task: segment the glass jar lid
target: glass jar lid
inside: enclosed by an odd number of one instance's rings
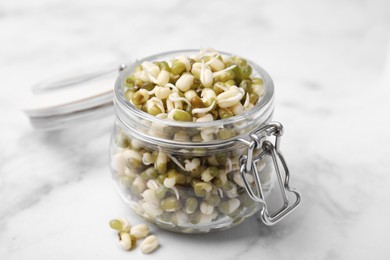
[[[33,127],[38,130],[52,130],[70,127],[84,121],[101,117],[113,113],[113,87],[118,74],[118,70],[115,66],[111,65],[103,67],[81,71],[76,74],[68,74],[45,80],[33,86],[32,91],[25,104],[23,110],[29,118]],[[119,71],[123,69],[126,65],[119,65]]]

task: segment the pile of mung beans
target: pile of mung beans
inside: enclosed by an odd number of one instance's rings
[[[110,227],[118,232],[118,243],[123,250],[130,250],[135,248],[138,240],[145,238],[141,243],[140,248],[143,253],[148,254],[152,252],[157,249],[159,245],[159,241],[156,235],[149,235],[149,227],[145,224],[138,224],[132,227],[126,218],[122,218],[114,219],[109,222]]]
[[[247,195],[239,171],[239,160],[242,150],[197,153],[187,153],[173,155],[161,149],[156,149],[134,138],[118,125],[114,141],[116,147],[111,156],[111,166],[114,176],[120,187],[133,203],[133,210],[144,218],[164,228],[182,232],[194,232],[194,227],[208,224],[229,218],[233,224],[242,221],[242,216],[257,206]],[[198,54],[190,57],[180,56],[168,61],[143,62],[136,67],[133,73],[126,78],[125,83],[124,96],[132,105],[151,115],[168,120],[187,122],[207,122],[236,116],[254,107],[264,94],[263,79],[252,75],[252,68],[245,59],[235,56],[224,56],[215,51],[202,51]],[[206,127],[199,132],[178,131],[168,138],[178,141],[191,142],[207,142],[216,139],[228,139],[231,135],[224,136],[226,129],[219,129],[219,133],[211,132]],[[266,190],[270,185],[270,174],[264,170],[260,176]],[[266,168],[266,162],[259,165],[259,170]],[[248,173],[247,178],[253,184],[253,176]]]
[[[190,57],[180,56],[170,61],[143,62],[136,67],[134,72],[126,80],[125,97],[136,107],[154,116],[171,120],[191,122],[204,122],[228,118],[240,114],[253,107],[264,94],[263,80],[259,77],[252,77],[252,68],[245,59],[235,56],[223,56],[215,52],[208,53],[203,52]]]

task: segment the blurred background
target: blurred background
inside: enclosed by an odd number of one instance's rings
[[[170,50],[210,47],[249,58],[263,67],[274,80],[276,91],[276,107],[274,119],[283,123],[286,129],[282,148],[291,168],[293,186],[302,191],[305,200],[300,210],[275,229],[262,227],[261,238],[253,243],[263,250],[245,255],[246,246],[239,244],[236,249],[251,260],[255,255],[288,260],[292,254],[299,259],[347,259],[366,256],[386,259],[385,241],[389,241],[389,176],[390,136],[389,132],[390,56],[390,2],[386,0],[256,1],[183,1],[41,0],[28,1],[14,0],[0,0],[0,259],[21,259],[28,256],[40,256],[43,260],[60,254],[65,259],[74,258],[73,251],[82,254],[88,259],[93,256],[83,249],[99,245],[98,254],[102,258],[117,255],[117,248],[102,245],[113,238],[104,238],[99,229],[111,218],[121,213],[128,214],[116,195],[110,181],[108,166],[108,141],[115,114],[68,129],[47,132],[34,131],[21,109],[28,101],[31,86],[43,79],[66,73],[113,64],[127,63],[139,58]],[[250,238],[259,234],[244,223],[243,229]],[[72,243],[74,237],[89,239],[83,246]],[[200,249],[208,247],[199,240],[189,242],[185,238],[181,243],[196,243]],[[223,233],[212,237],[220,240],[235,233]],[[66,250],[54,242],[60,238]],[[215,258],[228,259],[220,251]],[[175,236],[164,233],[166,241]],[[164,256],[171,249],[164,249],[160,254]],[[300,250],[301,246],[309,248],[305,253]],[[179,250],[177,257],[186,255]],[[371,242],[360,239],[366,236]]]

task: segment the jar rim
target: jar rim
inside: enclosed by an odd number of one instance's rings
[[[149,114],[139,109],[126,100],[123,94],[123,85],[126,77],[130,75],[134,70],[136,66],[145,61],[154,61],[162,56],[166,56],[195,53],[199,53],[200,49],[186,49],[184,50],[177,50],[160,53],[148,56],[139,60],[130,65],[120,73],[115,83],[114,92],[114,100],[116,105],[120,104],[122,109],[125,109],[137,116],[148,120],[148,121],[170,127],[193,128],[216,127],[227,124],[233,124],[252,117],[255,114],[272,104],[274,96],[274,84],[269,74],[265,70],[250,59],[246,59],[249,64],[251,65],[255,72],[259,74],[263,80],[263,83],[265,87],[265,94],[254,107],[238,115],[232,117],[206,122],[187,122],[166,120]],[[218,51],[219,54],[230,56],[238,56],[235,54]]]

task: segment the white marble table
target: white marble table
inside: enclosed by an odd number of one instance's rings
[[[2,0],[0,4],[0,217],[0,259],[227,259],[389,259],[390,223],[390,163],[389,104],[390,84],[383,81],[390,28],[390,5],[388,1],[229,1],[124,1],[82,1],[48,0],[26,1]],[[108,117],[69,129],[45,133],[34,131],[18,107],[32,84],[46,77],[81,68],[121,62],[167,50],[206,47],[210,47],[253,58],[273,76],[276,86],[276,118],[286,127],[282,148],[292,171],[292,184],[302,192],[304,199],[300,208],[280,224],[268,228],[254,217],[237,227],[227,231],[205,235],[180,235],[152,228],[161,240],[161,247],[151,256],[143,255],[139,249],[126,253],[116,246],[116,236],[107,226],[109,219],[126,215],[133,224],[141,221],[124,206],[115,192],[108,168],[108,141],[114,117]]]

